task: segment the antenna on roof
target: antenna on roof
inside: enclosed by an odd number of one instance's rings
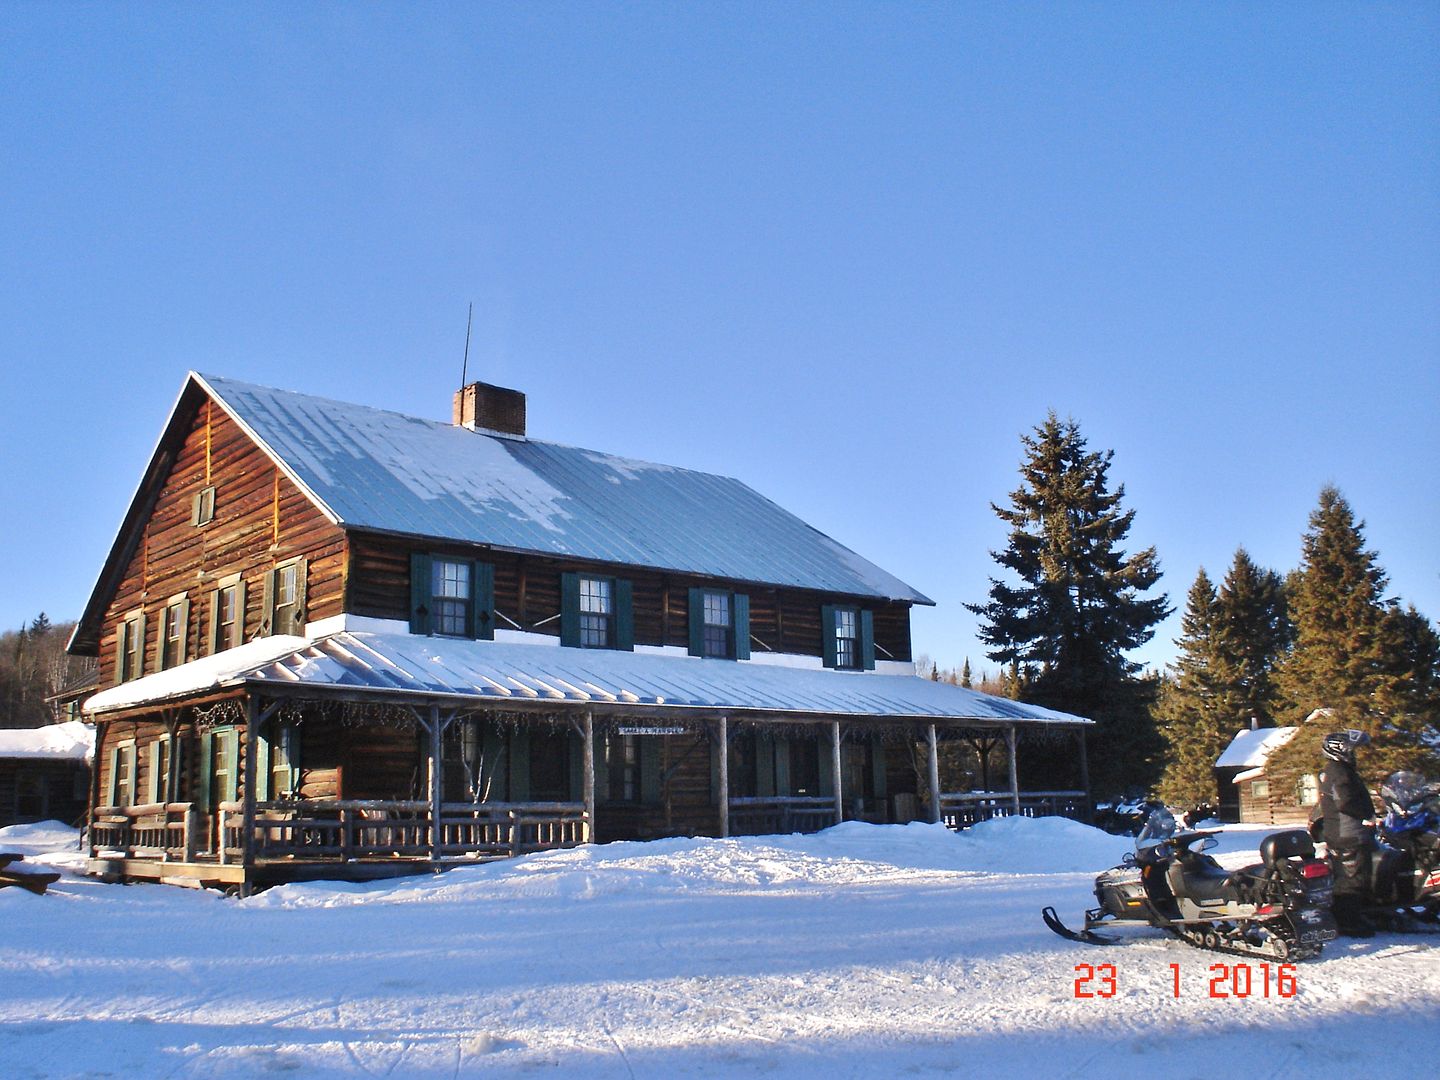
[[[468,367],[468,352],[470,343],[471,331],[471,327],[473,316],[473,301],[468,305],[467,320],[467,326],[465,342],[464,355],[462,362],[462,376],[461,385],[462,389],[467,383]]]

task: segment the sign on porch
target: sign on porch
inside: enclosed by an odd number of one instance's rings
[[[643,735],[652,736],[681,735],[688,733],[684,726],[622,726],[617,729],[618,734],[624,736],[635,735],[639,736]]]

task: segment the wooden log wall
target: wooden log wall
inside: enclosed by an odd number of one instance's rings
[[[530,631],[558,637],[561,574],[573,571],[624,577],[631,581],[636,645],[688,646],[688,589],[695,586],[718,587],[750,595],[751,635],[774,652],[821,656],[821,605],[856,601],[852,598],[803,590],[786,590],[620,566],[604,566],[576,561],[449,545],[423,545],[394,538],[357,533],[351,535],[347,611],[361,616],[407,621],[410,615],[409,562],[412,550],[479,559],[495,566],[496,627],[513,629],[510,619]],[[901,602],[864,601],[873,612],[877,659],[911,660],[910,604]],[[752,656],[767,650],[751,641]]]
[[[342,612],[346,539],[218,405],[198,394],[190,424],[124,573],[103,619],[100,644],[100,686],[113,685],[116,675],[116,627],[128,612],[142,608],[146,615],[145,674],[152,673],[164,608],[170,597],[184,593],[189,601],[185,656],[190,659],[209,653],[208,630],[216,582],[238,572],[246,583],[243,640],[260,636],[265,574],[278,564],[302,555],[307,558],[306,619],[312,621]],[[192,525],[193,498],[207,485],[215,488],[214,519],[206,525]]]
[[[67,824],[82,823],[87,805],[90,770],[84,762],[38,758],[0,759],[0,828],[22,821],[28,823],[43,820],[59,820]],[[20,816],[18,798],[22,783],[31,791],[36,784],[42,793],[40,813]]]

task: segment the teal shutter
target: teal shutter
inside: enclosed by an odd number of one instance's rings
[[[562,646],[580,647],[580,623],[579,574],[572,572],[561,574],[561,623],[560,634]]]
[[[860,639],[859,643],[861,666],[862,670],[874,670],[876,665],[876,657],[873,627],[873,611],[863,608],[859,613],[858,623]]]
[[[160,752],[161,740],[157,739],[148,746],[148,765],[145,804],[154,804],[160,801],[159,794]]]
[[[774,795],[781,796],[788,796],[793,794],[790,776],[790,747],[788,738],[778,737],[774,740]]]
[[[704,656],[704,637],[703,630],[704,608],[704,589],[692,586],[688,593],[688,651],[691,656]]]
[[[116,803],[120,752],[118,747],[112,747],[109,757],[109,778],[107,786],[107,792],[106,805],[114,807]]]
[[[615,608],[615,628],[613,648],[622,651],[634,651],[634,625],[632,583],[626,579],[615,579],[613,592]]]
[[[410,631],[414,634],[427,635],[430,631],[429,606],[431,601],[431,556],[423,553],[412,553],[410,563]]]
[[[222,752],[227,768],[225,790],[220,793],[222,802],[235,802],[238,797],[238,778],[237,774],[239,762],[238,745],[238,733],[236,729],[230,729],[220,734],[222,742]]]
[[[584,740],[582,735],[571,732],[568,737],[567,744],[569,753],[568,788],[568,800],[577,801],[583,799],[583,760]]]
[[[609,767],[606,755],[607,745],[607,736],[598,730],[594,734],[595,789],[597,802],[610,802]]]
[[[211,794],[213,762],[214,758],[213,744],[214,736],[212,732],[200,735],[199,744],[199,758],[195,772],[195,796],[194,801],[198,808],[207,812],[213,810],[214,806]]]
[[[884,745],[878,741],[874,741],[871,746],[872,754],[872,784],[875,798],[882,801],[888,798],[886,766],[886,753]]]
[[[472,579],[473,583],[471,613],[472,622],[471,636],[478,639],[493,640],[495,628],[494,611],[494,565],[476,561],[472,566]]]
[[[219,641],[219,615],[221,594],[219,590],[210,592],[210,599],[208,621],[204,647],[204,651],[210,654],[218,653],[229,646]]]
[[[640,766],[641,798],[644,803],[660,803],[662,796],[662,762],[661,747],[664,736],[638,736],[640,747]]]
[[[821,611],[821,628],[823,665],[827,668],[835,668],[837,664],[836,633],[836,605],[823,605]]]
[[[292,634],[303,635],[308,618],[308,558],[301,557],[295,561],[295,605],[291,616],[292,624],[288,632]]]
[[[755,736],[756,756],[756,795],[762,797],[776,797],[776,751],[775,740],[763,733],[757,732]]]
[[[833,748],[829,738],[818,735],[814,738],[817,745],[819,794],[823,797],[833,797],[835,790],[835,779],[833,765]]]
[[[735,638],[734,656],[738,660],[750,660],[750,633],[749,600],[748,594],[736,593],[732,597],[732,619]]]
[[[528,731],[520,730],[512,734],[509,740],[510,750],[510,766],[509,773],[510,800],[515,801],[524,801],[530,799],[530,740]]]

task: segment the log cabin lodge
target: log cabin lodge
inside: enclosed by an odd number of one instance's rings
[[[456,392],[450,424],[192,373],[182,387],[69,647],[99,658],[99,690],[84,707],[97,727],[89,832],[90,872],[110,878],[211,885],[236,890],[307,878],[371,879],[588,842],[684,835],[722,836],[816,830],[844,820],[968,822],[997,814],[1081,813],[1086,797],[1084,719],[915,676],[909,610],[927,597],[733,479],[528,438],[523,393],[478,382]],[[941,747],[965,742],[1006,747],[1009,787],[983,792],[940,774]],[[1018,758],[1037,740],[1075,765],[1068,790],[1021,791]]]

